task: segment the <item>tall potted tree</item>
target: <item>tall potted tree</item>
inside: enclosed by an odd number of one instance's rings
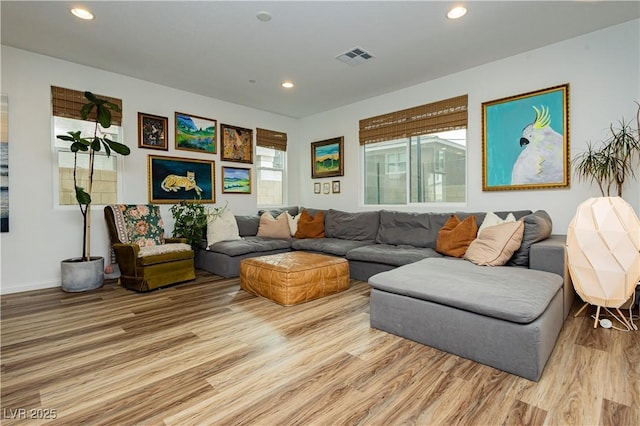
[[[96,96],[92,93],[87,91],[84,95],[88,102],[81,108],[81,118],[86,121],[90,115],[94,114],[91,121],[95,123],[93,136],[83,137],[80,131],[71,131],[64,135],[57,135],[57,138],[71,143],[70,149],[74,154],[74,160],[73,177],[76,197],[83,220],[82,257],[68,259],[61,261],[61,282],[62,290],[70,292],[86,291],[101,287],[104,281],[104,258],[96,256],[92,257],[90,253],[91,221],[91,197],[94,175],[94,166],[95,154],[103,149],[108,157],[113,152],[125,156],[130,154],[130,149],[125,145],[110,139],[106,136],[101,135],[99,125],[104,129],[111,127],[111,111],[120,111],[118,105]],[[87,171],[87,188],[81,187],[79,183],[80,178],[79,174],[78,153],[87,153],[89,157],[89,163]]]
[[[636,116],[636,128],[634,129],[630,123],[621,118],[617,128],[611,123],[610,128],[611,136],[602,143],[600,147],[595,147],[589,142],[586,150],[574,158],[573,162],[578,179],[597,183],[603,197],[615,195],[622,197],[624,184],[628,177],[635,177],[635,171],[637,162],[640,157],[640,103]],[[613,187],[617,191],[612,194]]]

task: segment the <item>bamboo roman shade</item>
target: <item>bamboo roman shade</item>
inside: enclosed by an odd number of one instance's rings
[[[287,145],[287,134],[283,132],[268,130],[266,129],[256,128],[256,145],[264,147],[282,151],[286,151]]]
[[[375,143],[438,132],[458,129],[467,127],[467,103],[468,95],[462,95],[457,97],[389,113],[360,120],[359,133],[360,145]]]
[[[53,115],[56,116],[82,120],[81,113],[81,107],[89,101],[84,96],[84,92],[53,86],[51,86],[52,98]],[[111,110],[112,118],[112,125],[121,126],[122,118],[122,100],[120,99],[96,94],[97,97],[107,100],[121,107],[119,112]],[[95,120],[95,109],[88,118]]]

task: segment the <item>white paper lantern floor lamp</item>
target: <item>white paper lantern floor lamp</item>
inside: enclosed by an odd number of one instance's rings
[[[620,307],[634,297],[636,287],[640,279],[640,220],[629,203],[619,197],[596,197],[587,200],[578,206],[576,213],[569,226],[566,245],[569,270],[575,290],[585,303],[576,316],[588,305],[598,306],[593,327],[597,328],[601,307],[624,325],[628,330],[637,329],[631,317],[628,321],[620,311]],[[615,309],[621,317],[619,318],[607,308]]]

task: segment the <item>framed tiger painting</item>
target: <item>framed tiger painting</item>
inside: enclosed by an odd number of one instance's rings
[[[158,203],[173,204],[183,201],[189,201],[207,203],[215,203],[215,162],[211,160],[201,160],[164,156],[148,155],[148,180],[149,202],[153,204]]]

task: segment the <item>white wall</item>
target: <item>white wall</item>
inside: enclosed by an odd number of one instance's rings
[[[640,101],[640,20],[627,23],[415,86],[299,120],[289,118],[197,95],[3,46],[1,53],[1,90],[9,99],[10,201],[10,233],[0,234],[0,292],[5,293],[59,286],[59,260],[81,255],[81,216],[77,210],[55,208],[53,204],[50,86],[54,85],[123,98],[124,113],[123,124],[125,141],[132,149],[132,154],[124,159],[124,191],[122,203],[147,203],[147,154],[161,154],[191,158],[210,158],[216,160],[216,177],[220,176],[220,156],[173,150],[173,113],[179,111],[213,118],[223,123],[251,128],[260,127],[288,132],[290,142],[288,150],[289,204],[354,211],[366,209],[361,202],[361,170],[358,140],[358,121],[363,118],[467,93],[469,97],[468,157],[468,203],[462,210],[477,211],[519,209],[546,209],[554,220],[554,233],[564,233],[577,205],[586,198],[598,195],[598,189],[573,181],[570,189],[527,191],[482,192],[481,171],[481,106],[483,102],[566,83],[570,83],[570,136],[572,157],[584,148],[586,141],[605,138],[609,123],[635,116],[635,100]],[[341,194],[314,195],[310,169],[310,143],[337,136],[345,136],[345,174],[341,179]],[[137,111],[169,117],[169,152],[161,152],[137,148]],[[93,232],[92,254],[107,256],[108,240],[101,209],[97,208],[92,220]],[[256,195],[222,196],[217,182],[217,206],[228,200],[234,213],[245,214],[256,212]],[[635,181],[626,189],[625,198],[640,212],[640,185]],[[173,228],[167,205],[161,208],[169,233]],[[411,206],[408,210],[428,210]]]
[[[290,153],[304,159],[310,159],[310,142],[340,136],[345,136],[345,175],[341,179],[341,194],[314,195],[310,169],[310,160],[297,162],[298,169],[291,169],[291,184],[300,186],[289,190],[297,192],[300,205],[319,208],[330,207],[347,211],[365,210],[370,208],[362,204],[362,174],[361,157],[358,141],[358,127],[360,119],[468,93],[468,201],[465,207],[447,207],[439,210],[448,211],[457,210],[480,211],[523,209],[546,209],[554,220],[554,233],[565,233],[578,204],[589,197],[599,195],[598,189],[572,179],[570,189],[482,192],[482,144],[481,124],[482,102],[489,101],[558,85],[569,82],[570,144],[571,157],[585,148],[586,141],[591,140],[595,142],[607,137],[608,126],[623,117],[629,120],[635,117],[636,108],[634,101],[640,101],[640,20],[630,22],[471,69],[459,73],[305,118],[301,120],[300,144],[293,146]],[[640,186],[637,181],[631,181],[623,196],[640,212]],[[392,206],[386,208],[402,210],[436,210],[432,207],[406,207]]]
[[[117,97],[123,99],[123,121],[124,141],[132,150],[132,154],[124,159],[124,188],[121,203],[147,203],[147,155],[165,155],[189,158],[211,159],[216,161],[216,206],[224,205],[227,200],[234,213],[249,214],[256,211],[256,195],[222,194],[220,188],[221,166],[219,151],[214,155],[174,149],[174,112],[178,111],[215,119],[223,123],[249,128],[259,127],[287,132],[292,140],[296,138],[297,120],[161,86],[124,76],[95,69],[8,47],[2,46],[1,91],[8,95],[9,109],[10,197],[10,232],[1,234],[2,255],[0,267],[0,288],[3,293],[58,286],[60,278],[60,260],[80,256],[82,247],[82,216],[77,209],[54,207],[53,194],[54,165],[51,148],[52,141],[50,87],[52,85]],[[169,152],[137,148],[137,112],[166,116],[169,120]],[[108,256],[108,240],[102,208],[94,207],[92,214],[92,255]],[[167,204],[161,206],[168,233],[173,229],[173,221]],[[248,166],[240,163],[225,163],[227,165]]]

